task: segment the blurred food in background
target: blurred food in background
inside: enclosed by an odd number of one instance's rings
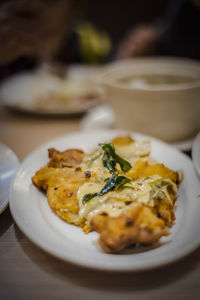
[[[0,38],[2,42],[0,46],[0,73],[1,87],[0,100],[8,107],[31,112],[45,114],[61,114],[83,112],[96,105],[102,100],[102,93],[97,84],[96,75],[109,62],[126,58],[136,58],[142,56],[154,56],[155,60],[160,56],[170,56],[200,59],[200,41],[199,37],[200,19],[200,0],[153,0],[149,1],[141,0],[111,1],[101,0],[92,1],[86,0],[1,0],[0,5]],[[124,78],[126,85],[138,90],[149,89],[147,97],[149,100],[151,86],[159,84],[168,84],[177,85],[177,80],[189,84],[190,78],[168,72],[170,76],[160,74],[140,74],[133,78]],[[135,114],[141,121],[142,115],[137,110]],[[119,100],[122,105],[126,100],[123,95]],[[131,98],[130,111],[133,107],[135,99]],[[163,125],[163,120],[160,120],[159,126]],[[147,129],[153,125],[148,122]],[[166,64],[159,67],[166,69]],[[79,65],[74,68],[74,63]],[[110,94],[105,94],[108,99]],[[142,98],[137,98],[140,103]],[[167,99],[162,106],[166,105]],[[145,128],[144,132],[149,132]]]
[[[142,0],[128,1],[100,0],[96,1],[82,0],[37,0],[33,1],[23,0],[2,0],[0,4],[0,38],[3,42],[0,46],[0,79],[21,70],[33,68],[42,61],[58,61],[67,64],[73,63],[94,64],[102,64],[111,60],[144,55],[160,55],[189,57],[199,59],[200,55],[199,31],[200,25],[200,0],[194,0],[154,0],[148,1]]]
[[[19,74],[14,75],[3,82],[0,88],[0,98],[5,106],[13,109],[23,111],[40,114],[65,114],[82,113],[100,103],[102,97],[101,92],[96,83],[96,74],[100,68],[95,67],[77,66],[73,66],[66,68],[53,64],[44,64],[34,70],[26,71],[22,72]]]

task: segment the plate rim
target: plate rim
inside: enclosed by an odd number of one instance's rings
[[[48,253],[58,258],[73,264],[79,266],[96,270],[106,271],[125,272],[141,271],[158,268],[179,260],[186,256],[195,250],[200,245],[200,241],[196,239],[191,248],[191,245],[185,249],[180,250],[177,254],[170,258],[163,260],[159,260],[155,263],[154,261],[153,265],[149,264],[148,266],[140,265],[142,266],[130,267],[128,269],[126,265],[125,269],[123,266],[119,268],[102,265],[95,265],[90,263],[86,263],[81,260],[75,260],[71,258],[64,256],[60,254],[54,250],[48,248],[48,246],[44,243],[38,242],[38,240],[34,235],[30,235],[28,228],[23,228],[22,224],[18,218],[16,212],[14,211],[13,204],[14,184],[20,171],[23,167],[23,163],[30,159],[30,157],[36,153],[41,151],[51,143],[55,143],[62,138],[72,137],[75,133],[77,135],[81,134],[85,135],[86,134],[91,134],[92,132],[77,131],[72,133],[60,136],[45,143],[38,147],[29,154],[23,161],[20,168],[17,173],[10,193],[10,198],[9,202],[11,213],[16,223],[20,229],[27,237],[30,240],[39,247]],[[115,134],[126,133],[130,133],[133,135],[143,138],[151,139],[152,142],[156,141],[167,147],[173,148],[173,150],[177,152],[191,163],[192,163],[191,159],[186,155],[170,145],[153,137],[134,132],[123,130],[101,130],[100,132],[109,132]]]

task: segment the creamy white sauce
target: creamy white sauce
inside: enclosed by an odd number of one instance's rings
[[[120,189],[111,191],[102,196],[97,196],[93,198],[86,203],[83,203],[83,198],[86,194],[99,193],[105,184],[105,179],[111,176],[108,170],[104,167],[102,161],[103,151],[98,148],[85,158],[81,166],[82,170],[86,170],[92,172],[88,182],[84,183],[79,189],[77,193],[77,198],[79,202],[79,217],[85,219],[89,222],[94,215],[98,213],[105,212],[109,214],[112,218],[118,216],[129,208],[139,203],[154,207],[154,200],[152,196],[153,191],[155,196],[157,192],[163,192],[163,195],[171,200],[167,190],[167,185],[161,186],[159,188],[159,183],[164,180],[173,187],[171,188],[176,192],[178,187],[169,179],[164,179],[157,175],[152,176],[129,182]],[[133,142],[128,145],[118,146],[115,147],[117,154],[132,163],[141,155],[142,157],[149,154],[150,150],[150,146],[149,142]],[[126,176],[125,172],[123,175]]]
[[[149,155],[151,150],[151,145],[150,141],[140,141],[142,142],[137,141],[133,141],[133,142],[126,145],[115,145],[115,149],[117,154],[123,158],[128,161],[132,164],[140,157],[143,157]]]

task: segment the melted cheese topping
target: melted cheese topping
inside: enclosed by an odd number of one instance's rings
[[[83,198],[86,194],[99,193],[105,184],[105,179],[109,178],[111,175],[107,169],[103,166],[102,159],[104,151],[100,148],[94,150],[91,154],[87,155],[81,165],[82,170],[91,172],[91,176],[88,181],[81,186],[80,187],[77,193],[77,198],[79,202],[79,215],[80,219],[85,219],[88,224],[93,216],[98,213],[105,212],[112,217],[118,216],[132,206],[136,205],[139,203],[147,205],[150,207],[154,207],[155,197],[165,197],[172,201],[168,191],[168,187],[169,185],[174,192],[178,191],[176,185],[169,179],[165,179],[157,175],[138,179],[125,184],[122,188],[108,192],[102,196],[97,196],[93,198],[86,203],[83,203]],[[134,141],[126,145],[115,145],[116,153],[128,161],[133,165],[137,159],[141,159],[150,153],[150,146],[149,142],[134,142]],[[126,173],[121,172],[126,177]],[[116,169],[120,169],[118,165]]]
[[[89,182],[83,184],[79,189],[77,196],[79,203],[80,208],[79,213],[80,218],[84,218],[90,221],[94,214],[105,212],[109,214],[112,217],[118,216],[126,210],[126,209],[139,203],[144,204],[150,207],[154,207],[154,198],[158,196],[156,193],[160,193],[161,197],[166,197],[172,201],[167,190],[167,185],[156,189],[155,185],[158,181],[162,181],[161,177],[155,175],[150,178],[137,181],[132,181],[124,186],[121,190],[111,191],[106,194],[102,196],[96,196],[91,200],[84,204],[82,200],[85,194],[99,192],[102,188],[104,184],[95,183]],[[176,191],[175,185],[169,180],[168,184],[172,184]],[[152,196],[154,192],[155,197]]]
[[[111,175],[107,169],[103,167],[102,160],[103,155],[103,151],[101,149],[97,149],[90,155],[86,155],[82,164],[81,165],[81,169],[85,171],[88,170],[91,172],[93,179],[94,179],[95,177],[96,181],[101,182],[105,180],[107,178],[111,176]]]
[[[138,157],[140,157],[141,158],[149,155],[151,150],[151,145],[149,141],[140,141],[142,142],[137,141],[133,141],[125,145],[115,145],[115,147],[117,154],[126,160],[133,164]]]

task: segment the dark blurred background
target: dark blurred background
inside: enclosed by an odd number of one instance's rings
[[[112,0],[108,1],[104,0],[100,1],[96,1],[86,0],[85,11],[85,18],[95,24],[99,28],[101,28],[109,33],[115,45],[122,39],[129,29],[135,25],[143,23],[150,23],[163,16],[166,12],[169,6],[170,0],[131,0],[118,0],[120,1]]]
[[[0,80],[20,70],[33,67],[42,61],[54,61],[64,63],[104,63],[116,59],[146,55],[158,55],[179,56],[200,59],[200,0],[194,0],[121,0],[97,0],[93,1],[85,0],[0,0]]]

